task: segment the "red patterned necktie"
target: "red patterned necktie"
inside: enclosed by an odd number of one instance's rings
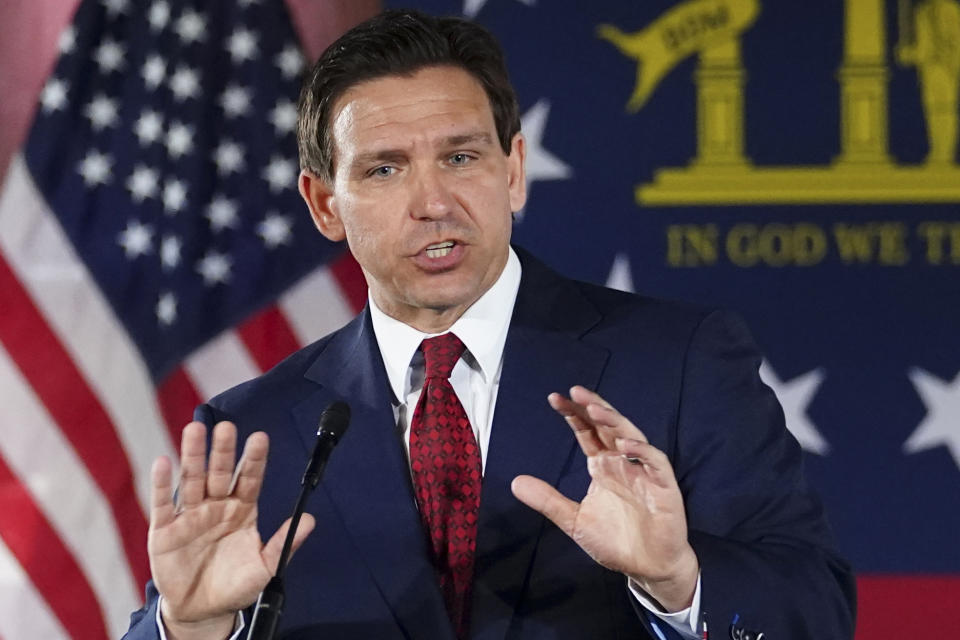
[[[422,522],[430,537],[434,563],[450,617],[459,638],[465,638],[468,632],[470,599],[482,475],[480,454],[469,420],[449,381],[450,374],[465,349],[464,344],[452,332],[422,341],[421,346],[425,360],[425,377],[423,389],[412,418],[410,441],[410,458],[415,491]]]

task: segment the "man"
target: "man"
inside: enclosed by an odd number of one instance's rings
[[[511,215],[525,203],[524,140],[501,52],[490,34],[466,21],[389,11],[346,34],[326,51],[305,84],[300,103],[301,190],[319,231],[332,241],[346,240],[369,282],[370,301],[363,313],[345,328],[296,353],[269,373],[211,400],[184,431],[178,503],[172,501],[171,463],[161,458],[154,466],[149,549],[153,579],[146,608],[134,614],[128,638],[227,638],[244,624],[236,614],[253,603],[275,569],[290,509],[322,409],[335,399],[349,401],[354,416],[316,491],[303,521],[295,539],[302,547],[286,574],[287,605],[280,636],[288,638],[481,638],[485,639],[701,637],[707,621],[717,637],[754,630],[775,638],[846,638],[852,636],[852,583],[847,566],[832,551],[821,508],[804,487],[798,446],[785,430],[775,397],[757,378],[758,355],[740,324],[724,314],[673,305],[564,279],[510,244]],[[247,440],[234,475],[237,429]],[[205,426],[215,425],[206,469]],[[263,545],[258,528],[275,534]]]

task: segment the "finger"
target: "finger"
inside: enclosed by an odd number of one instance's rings
[[[596,454],[605,447],[597,436],[595,428],[588,420],[584,407],[573,402],[559,393],[551,393],[548,397],[548,402],[554,410],[564,418],[573,431],[578,442],[585,455],[590,456]]]
[[[572,536],[579,507],[579,503],[569,499],[564,496],[546,482],[528,475],[523,475],[515,477],[511,484],[511,489],[516,498],[531,508],[539,512],[551,520],[554,524],[568,535]]]
[[[206,492],[208,496],[216,498],[223,498],[229,495],[233,479],[236,450],[236,428],[231,422],[220,422],[215,426],[212,436],[211,448],[206,477]]]
[[[619,437],[632,439],[644,442],[648,441],[644,433],[634,425],[631,420],[612,407],[591,403],[586,408],[588,417],[598,428],[598,437],[611,449],[615,449],[615,439]]]
[[[612,405],[597,393],[580,385],[576,385],[570,388],[570,397],[573,401],[585,406],[591,404],[596,404],[605,407],[609,409],[613,409]]]
[[[615,437],[626,437],[646,441],[646,436],[627,418],[618,411],[599,394],[582,386],[577,385],[570,389],[570,396],[573,401],[583,406],[587,420],[597,428],[598,438],[606,449],[613,449]]]
[[[261,556],[265,565],[272,572],[276,571],[282,550],[292,519],[288,518],[273,535],[261,551]],[[291,547],[291,557],[315,527],[315,519],[310,513],[304,513],[298,524]]]
[[[259,495],[263,480],[266,465],[268,450],[268,436],[262,432],[257,432],[250,435],[245,442],[244,450],[235,472],[236,476],[234,480],[232,493],[238,498],[247,502],[255,502]]]
[[[181,469],[179,486],[177,492],[179,505],[183,508],[187,508],[198,505],[203,499],[205,494],[206,438],[206,428],[201,422],[191,422],[183,429],[181,441]]]
[[[173,500],[172,471],[172,463],[166,456],[155,459],[151,469],[151,498],[150,527],[154,529],[160,528],[173,521],[175,514],[175,506]]]
[[[640,466],[649,479],[656,484],[665,488],[675,485],[676,481],[672,467],[667,456],[660,450],[646,442],[619,437],[616,441],[616,447],[628,464]]]

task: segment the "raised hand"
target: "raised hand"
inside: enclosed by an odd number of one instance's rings
[[[586,496],[579,502],[568,499],[547,483],[530,476],[517,476],[511,485],[515,497],[551,520],[602,566],[626,574],[668,611],[678,611],[690,606],[699,573],[699,563],[688,541],[683,500],[670,463],[665,454],[649,444],[643,433],[597,394],[577,385],[570,390],[570,399],[554,392],[548,398],[551,407],[567,420],[586,456],[591,480]]]
[[[260,431],[247,438],[241,460],[234,467],[237,439],[236,426],[226,421],[214,427],[209,462],[206,453],[206,430],[203,424],[195,422],[185,426],[182,436],[180,481],[175,505],[172,495],[171,462],[163,457],[153,464],[150,526],[148,548],[153,580],[162,597],[161,613],[169,640],[188,640],[194,638],[226,638],[233,628],[236,612],[252,604],[274,573],[289,520],[263,545],[257,527],[257,504],[267,460],[268,436]],[[299,525],[294,544],[294,550],[314,527],[314,519],[306,513]]]

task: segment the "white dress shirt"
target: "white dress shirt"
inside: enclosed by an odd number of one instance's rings
[[[521,276],[520,261],[511,249],[505,266],[499,278],[445,333],[452,332],[464,343],[466,349],[451,371],[450,382],[470,421],[480,452],[484,470],[503,360],[504,347]],[[394,415],[409,457],[410,422],[423,386],[425,363],[420,345],[423,340],[438,335],[423,333],[385,314],[370,297],[369,304],[372,323],[393,395]]]
[[[492,425],[503,361],[503,352],[521,277],[521,264],[511,248],[503,271],[495,283],[444,333],[453,332],[467,347],[452,371],[450,381],[470,421],[480,451],[482,466],[485,470]],[[419,348],[422,341],[437,334],[423,333],[385,314],[370,297],[369,308],[373,327],[393,395],[394,416],[409,458],[410,422],[423,386],[425,365],[423,355]],[[658,611],[658,606],[638,587],[628,580],[629,590],[645,608],[667,623],[685,638],[695,640],[700,637],[695,627],[699,618],[700,583],[698,579],[692,607],[680,612],[669,614]],[[232,640],[238,638],[243,627],[243,616],[239,617]],[[158,607],[157,619],[162,639],[166,639]]]

